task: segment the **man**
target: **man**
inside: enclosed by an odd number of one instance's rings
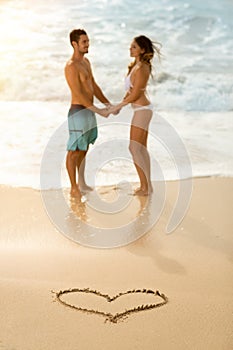
[[[104,117],[108,117],[109,113],[107,108],[111,105],[109,101],[104,95],[100,88],[95,81],[92,72],[90,62],[84,55],[88,53],[89,43],[89,39],[86,32],[82,29],[75,29],[70,34],[70,42],[74,50],[72,56],[65,66],[65,77],[71,91],[71,105],[68,116],[69,138],[67,145],[67,150],[66,165],[71,185],[71,196],[80,198],[82,193],[92,189],[86,184],[84,175],[85,167],[85,158],[90,143],[94,143],[97,137],[97,127],[96,118],[94,113],[97,113]],[[100,109],[93,104],[94,96],[107,107]],[[76,166],[78,170],[78,185],[76,181]]]

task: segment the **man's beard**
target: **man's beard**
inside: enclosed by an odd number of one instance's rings
[[[83,54],[88,53],[88,49],[89,48],[85,49],[82,51],[80,52]]]

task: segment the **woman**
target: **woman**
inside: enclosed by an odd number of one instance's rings
[[[160,59],[160,48],[154,44],[150,39],[143,35],[140,36],[135,37],[130,46],[130,56],[134,58],[134,62],[129,65],[129,70],[125,82],[126,94],[122,102],[110,109],[110,113],[115,113],[125,106],[130,103],[134,111],[130,132],[130,142],[129,149],[132,155],[133,159],[140,181],[140,187],[135,191],[135,195],[147,196],[153,192],[150,175],[150,159],[147,147],[148,130],[153,112],[153,106],[146,95],[146,88],[152,69],[151,61],[155,52]]]

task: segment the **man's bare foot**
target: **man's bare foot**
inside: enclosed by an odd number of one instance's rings
[[[70,195],[75,198],[81,199],[81,193],[78,187],[79,186],[74,186],[76,187],[71,187]]]
[[[149,189],[145,189],[141,188],[141,187],[137,189],[134,191],[134,195],[141,196],[149,196],[153,191],[152,185]]]
[[[93,191],[93,188],[87,185],[88,184],[84,184],[80,185],[79,183],[79,186],[81,193],[90,192],[88,191]]]

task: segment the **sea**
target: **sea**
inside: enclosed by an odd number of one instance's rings
[[[150,80],[147,91],[154,108],[154,113],[149,130],[148,147],[151,157],[152,180],[173,180],[191,177],[220,176],[233,176],[233,0],[227,0],[143,0],[35,0],[0,0],[0,50],[1,54],[0,75],[0,136],[1,142],[0,165],[0,184],[17,187],[28,187],[36,189],[50,189],[70,186],[65,167],[66,145],[68,136],[67,125],[67,115],[70,104],[70,92],[64,77],[64,65],[73,52],[69,40],[69,34],[72,29],[85,28],[91,41],[88,56],[91,63],[95,80],[112,103],[118,103],[124,95],[124,79],[127,72],[127,67],[132,60],[129,55],[129,46],[135,36],[145,35],[155,42],[162,43],[162,57],[160,62],[156,57],[153,61],[153,76]],[[97,117],[99,128],[99,135],[95,144],[90,146],[86,161],[86,180],[92,185],[110,185],[126,181],[137,182],[138,180],[128,148],[130,125],[133,113],[131,107],[127,105],[118,115],[107,118]],[[102,106],[96,99],[96,105]]]

